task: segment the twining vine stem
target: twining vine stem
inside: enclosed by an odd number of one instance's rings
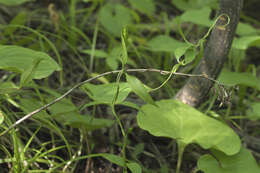
[[[111,74],[115,74],[121,72],[121,70],[113,70],[115,71],[111,71],[103,73],[79,83],[74,86],[62,95],[49,103],[29,113],[14,123],[4,131],[1,134],[0,132],[0,136],[4,135],[5,134],[18,125],[24,121],[30,118],[34,115],[47,108],[59,101],[61,100],[72,92],[72,91],[89,82],[104,76]],[[200,77],[205,78],[213,82],[219,84],[217,85],[222,85],[220,82],[212,78],[209,78],[207,75],[203,74],[188,74],[176,72],[174,72],[156,69],[150,68],[148,69],[127,69],[124,71],[129,72],[155,72],[159,73],[163,75],[171,74],[171,73],[175,75],[190,77]]]

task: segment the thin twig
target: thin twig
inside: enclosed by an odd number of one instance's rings
[[[111,71],[103,73],[91,78],[77,84],[70,89],[61,96],[55,99],[49,103],[35,110],[18,120],[8,128],[0,134],[0,136],[4,135],[5,134],[18,125],[24,121],[30,118],[37,113],[49,107],[57,102],[61,100],[72,92],[72,91],[89,82],[104,76],[111,74],[119,73],[122,70],[113,70],[115,71]],[[168,71],[156,69],[149,68],[151,69],[127,69],[126,72],[155,72],[165,75],[172,73],[171,71]],[[195,75],[197,74],[188,74],[175,72],[173,74],[181,76],[194,77],[200,77],[205,78],[211,81],[221,85],[218,81],[208,77],[205,75],[201,74]]]

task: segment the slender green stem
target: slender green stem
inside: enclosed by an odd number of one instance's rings
[[[96,43],[98,33],[99,25],[99,21],[97,20],[95,27],[94,34],[92,42],[91,55],[90,60],[90,64],[89,69],[90,73],[92,72],[93,68],[94,58]]]
[[[178,159],[177,164],[176,173],[180,173],[180,171],[182,160],[183,153],[186,146],[187,145],[179,141],[177,142],[178,144]]]

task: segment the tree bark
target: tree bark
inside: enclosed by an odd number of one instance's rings
[[[220,5],[219,6],[218,16],[222,15],[218,20],[216,25],[212,31],[209,39],[205,47],[204,57],[201,60],[196,68],[194,69],[193,74],[203,74],[211,78],[216,79],[218,76],[228,55],[230,49],[237,25],[239,21],[241,8],[242,8],[243,0],[219,0]],[[213,82],[207,79],[203,78],[195,77],[191,77],[176,95],[175,98],[189,105],[196,107],[200,105],[204,101],[213,85]],[[228,23],[228,16],[230,20],[229,24],[224,27],[222,26]]]

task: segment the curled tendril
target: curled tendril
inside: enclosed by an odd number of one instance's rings
[[[227,18],[227,23],[226,23],[222,25],[219,26],[222,27],[226,27],[230,22],[230,16],[229,18],[228,14],[224,13],[219,16],[218,17],[216,20],[217,21],[219,21],[217,20],[223,16],[226,16]]]
[[[208,31],[203,37],[201,40],[205,40],[209,35],[212,30],[216,25],[217,22],[221,17],[226,16],[228,20],[227,23],[223,24],[224,25],[220,25],[217,27],[224,28],[230,23],[230,18],[226,13],[222,13],[224,14],[219,15],[211,26]]]

